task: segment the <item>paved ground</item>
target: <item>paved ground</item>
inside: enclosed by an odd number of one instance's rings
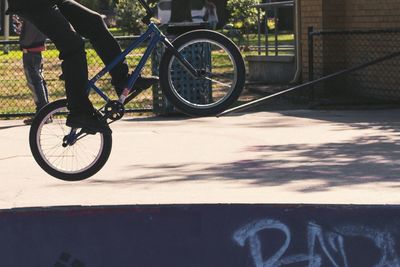
[[[348,204],[400,204],[400,124],[398,118],[400,110],[335,111],[296,110],[277,112],[260,112],[217,118],[200,118],[196,119],[176,118],[129,118],[113,125],[114,146],[110,159],[102,171],[86,181],[71,183],[56,180],[42,171],[31,157],[28,142],[29,127],[22,125],[22,121],[0,121],[0,176],[2,180],[0,188],[0,208],[70,205],[158,204],[175,203],[325,203]]]

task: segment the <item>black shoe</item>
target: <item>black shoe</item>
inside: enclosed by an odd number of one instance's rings
[[[155,76],[139,76],[133,87],[133,90],[144,90],[149,88],[154,85],[158,84],[159,80],[159,78]]]
[[[29,117],[31,118],[28,118],[24,120],[23,121],[24,124],[27,125],[31,125],[33,121],[33,117]]]
[[[69,127],[74,128],[81,128],[85,131],[90,134],[94,134],[98,132],[101,133],[106,134],[108,135],[112,133],[112,132],[107,123],[100,120],[99,119],[96,115],[92,114],[82,113],[70,113],[67,117],[66,125]]]
[[[131,95],[133,92],[142,91],[149,88],[153,85],[158,84],[159,80],[159,78],[155,76],[142,76],[140,75],[134,85],[131,91],[130,92]],[[120,96],[125,88],[126,87],[126,83],[125,83],[121,86],[116,86],[115,89],[117,93],[118,96]]]
[[[32,118],[28,118],[24,120],[23,119],[23,123],[26,125],[31,125],[33,123],[34,117],[30,117]],[[52,123],[52,118],[50,117],[45,123],[45,124]]]

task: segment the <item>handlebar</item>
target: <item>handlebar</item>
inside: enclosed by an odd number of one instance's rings
[[[145,9],[147,14],[146,15],[142,20],[143,23],[148,24],[150,23],[150,19],[154,16],[154,12],[153,11],[150,7],[146,1],[147,0],[138,0],[140,3]]]

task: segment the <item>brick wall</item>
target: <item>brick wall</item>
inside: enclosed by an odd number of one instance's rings
[[[400,0],[381,0],[377,1],[371,0],[346,0],[345,2],[346,10],[345,14],[346,20],[346,26],[349,28],[385,28],[400,27]]]
[[[308,80],[308,63],[307,28],[312,25],[315,30],[338,30],[371,29],[400,28],[400,0],[382,0],[378,1],[372,0],[298,0],[300,7],[301,42],[303,74],[303,80]],[[320,47],[319,53],[322,53],[318,60],[321,67],[320,72],[321,75],[330,73],[348,67],[369,55],[384,55],[391,52],[395,49],[400,49],[400,45],[395,45],[385,42],[385,38],[390,38],[390,40],[396,40],[396,38],[384,36],[381,40],[375,36],[369,39],[344,38],[343,36],[339,38],[320,38],[320,40],[316,40],[316,45]],[[389,75],[387,70],[382,74],[373,73],[373,68],[366,71],[366,78],[359,74],[353,77],[352,85],[357,84],[362,87],[364,85],[372,82],[371,77],[375,77],[380,80],[380,91],[368,92],[370,94],[380,97],[385,96],[389,98],[395,96],[400,100],[400,80],[394,82],[392,77],[385,77],[385,75]],[[385,88],[385,80],[391,80],[391,84],[386,87],[390,87],[386,93],[381,92]],[[330,83],[337,87],[343,87],[344,78],[340,83]],[[400,65],[400,60],[390,62],[392,67]],[[393,90],[393,85],[398,82],[398,90]],[[353,49],[358,46],[360,49]]]
[[[298,4],[300,5],[300,29],[301,33],[299,37],[301,40],[302,59],[303,73],[303,80],[307,80],[308,75],[309,71],[308,60],[308,27],[312,26],[317,29],[322,29],[322,17],[323,13],[322,8],[322,0],[298,0]]]

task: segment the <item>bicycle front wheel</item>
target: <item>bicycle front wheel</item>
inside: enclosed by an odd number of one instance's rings
[[[214,31],[204,30],[196,30],[184,34],[176,39],[173,44],[176,50],[195,68],[198,73],[201,73],[200,77],[196,77],[191,74],[171,51],[167,50],[162,59],[160,65],[160,84],[164,94],[171,103],[179,110],[191,116],[208,116],[215,115],[225,110],[237,100],[243,89],[245,81],[245,66],[243,58],[238,48],[233,42],[223,35]]]
[[[39,111],[31,126],[29,138],[31,151],[35,160],[44,171],[56,178],[67,181],[77,181],[85,179],[97,173],[104,165],[107,161],[111,151],[112,145],[112,136],[98,133],[94,135],[85,134],[81,129],[74,129],[74,131],[66,125],[66,118],[68,111],[66,106],[67,101],[63,99],[49,104]]]

